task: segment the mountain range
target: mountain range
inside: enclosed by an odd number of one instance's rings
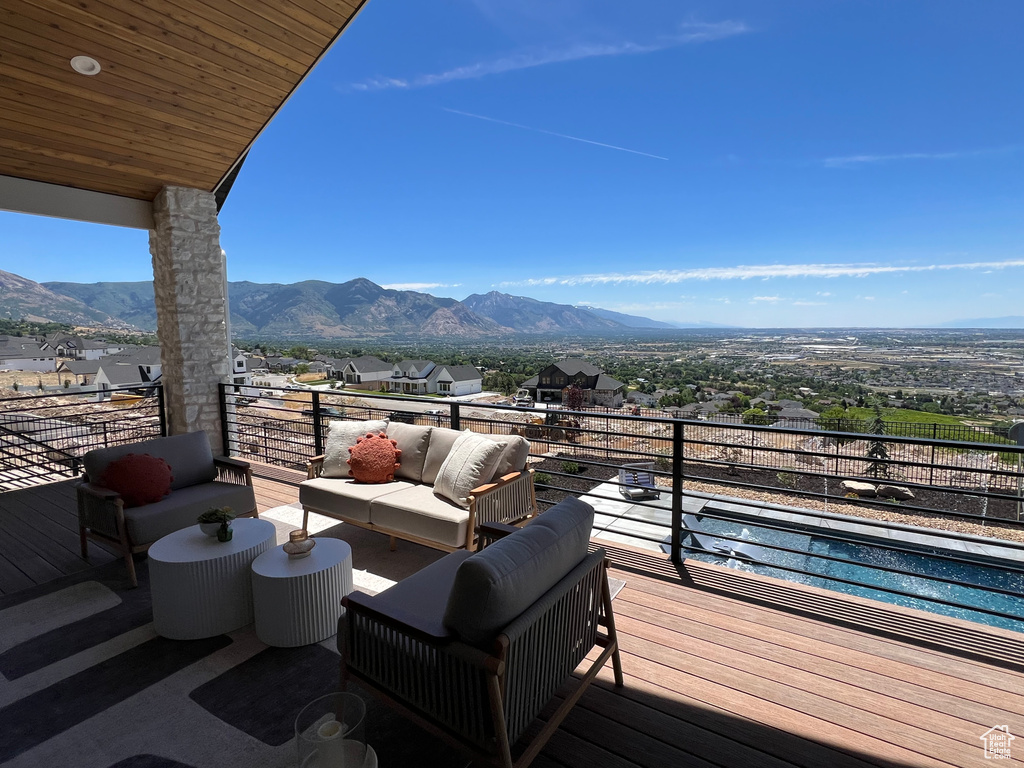
[[[461,301],[414,291],[386,289],[362,277],[340,284],[316,280],[289,284],[241,282],[228,282],[232,334],[236,337],[331,339],[399,336],[437,338],[480,338],[527,334],[608,334],[642,328],[665,329],[674,326],[646,318],[587,307],[577,307],[500,293],[474,294]],[[153,282],[107,282],[86,284],[67,282],[38,283],[0,270],[0,316],[88,325],[93,324],[153,331],[157,328]]]

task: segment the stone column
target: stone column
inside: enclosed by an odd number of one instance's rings
[[[215,455],[223,452],[218,383],[229,381],[230,372],[225,258],[219,242],[220,231],[214,195],[201,190],[182,187],[164,187],[153,201],[154,229],[150,231],[150,250],[152,255],[159,342],[161,346],[162,372],[169,434],[177,434],[199,430],[206,430]]]

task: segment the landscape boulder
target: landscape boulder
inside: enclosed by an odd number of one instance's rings
[[[843,480],[840,485],[840,489],[845,493],[854,493],[861,497],[876,497],[876,486],[870,483],[848,480]]]
[[[882,498],[888,498],[902,501],[915,499],[915,496],[909,488],[899,486],[882,484],[878,486],[876,490],[877,495]]]

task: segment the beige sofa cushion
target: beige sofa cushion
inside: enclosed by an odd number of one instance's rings
[[[416,485],[380,497],[370,502],[370,520],[374,526],[397,531],[408,535],[454,547],[465,545],[469,514],[467,510],[435,495],[430,486]]]
[[[483,436],[504,446],[503,451],[493,474],[493,479],[496,480],[509,473],[525,469],[529,455],[530,443],[525,438],[515,435],[485,434]]]
[[[398,480],[382,484],[369,484],[357,483],[350,479],[322,477],[303,481],[299,487],[299,501],[304,508],[347,518],[360,523],[370,523],[370,504],[372,500],[415,487],[411,482]]]
[[[431,430],[430,440],[422,471],[421,481],[432,486],[441,467],[447,457],[455,441],[461,433],[449,428],[436,427]]]
[[[416,482],[421,482],[423,466],[429,444],[432,427],[406,424],[401,422],[395,422],[388,425],[386,433],[388,437],[396,442],[398,448],[401,452],[400,465],[395,474],[396,478],[402,478]]]
[[[505,446],[481,435],[466,431],[456,439],[447,458],[441,466],[434,484],[434,492],[468,509],[470,492],[475,488],[489,482],[502,456]]]
[[[324,477],[337,478],[348,477],[349,467],[347,463],[350,455],[349,449],[356,444],[358,438],[370,433],[374,434],[387,431],[388,420],[381,420],[359,421],[333,420],[329,422],[329,430],[325,448],[322,473]]]

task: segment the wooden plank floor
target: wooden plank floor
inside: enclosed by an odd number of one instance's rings
[[[980,737],[993,725],[1007,725],[1013,734],[1024,735],[1024,667],[1007,659],[987,661],[957,648],[911,642],[880,631],[885,616],[904,623],[914,619],[966,626],[1005,645],[1018,642],[1017,635],[861,600],[849,621],[828,620],[755,599],[699,586],[710,583],[706,565],[678,568],[655,554],[609,546],[614,575],[627,583],[614,602],[626,686],[615,690],[610,670],[603,671],[534,763],[541,768],[658,768],[670,766],[781,768],[791,766],[842,768],[986,765]],[[73,499],[64,488],[50,490],[48,511],[42,502],[0,497],[0,534],[29,534],[33,515],[43,515],[50,523],[35,522],[54,534],[60,498],[73,523]],[[301,473],[257,467],[255,483],[260,511],[295,502]],[[38,543],[33,551],[42,563],[60,559],[54,551],[41,552]],[[0,564],[0,589],[17,589]],[[877,615],[873,623],[858,624],[860,615],[872,607]],[[59,545],[75,556],[76,532]],[[840,597],[812,589],[806,593],[817,600]],[[792,596],[807,588],[786,584]],[[5,557],[12,546],[0,542]],[[28,565],[14,566],[24,575]]]
[[[96,542],[89,542],[89,561],[81,558],[74,481],[68,480],[0,493],[0,595],[7,594],[69,574],[107,563],[118,557],[112,549]]]

